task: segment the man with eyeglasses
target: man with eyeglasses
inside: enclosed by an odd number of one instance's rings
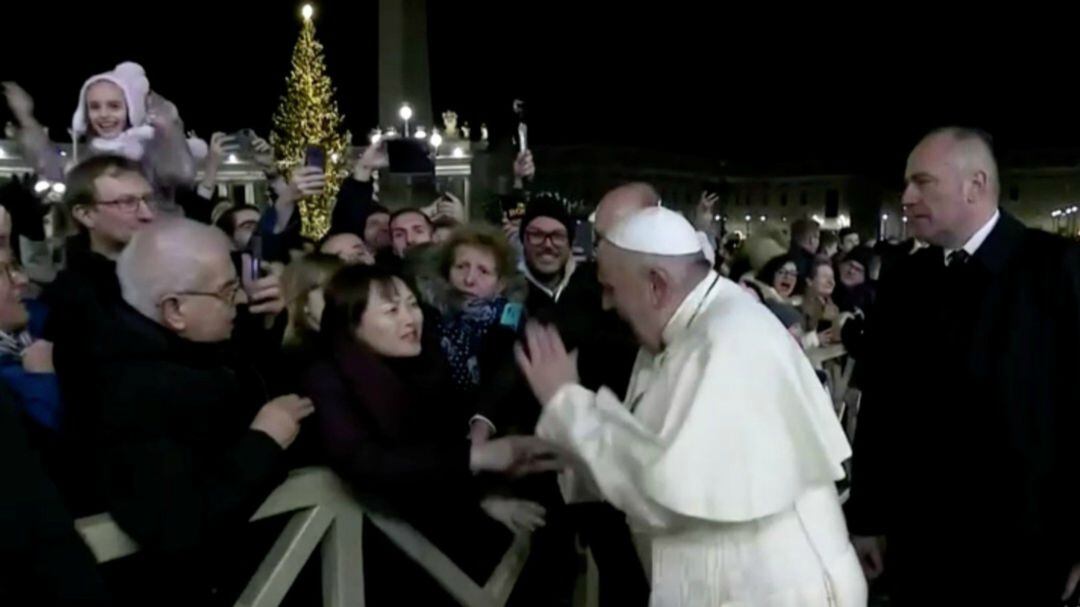
[[[237,307],[248,299],[230,257],[230,242],[219,230],[190,220],[166,218],[137,233],[116,262],[123,303],[117,311],[111,337],[95,367],[100,380],[95,387],[102,409],[99,437],[101,492],[105,506],[120,527],[140,545],[144,567],[138,580],[126,579],[115,591],[134,604],[168,587],[171,601],[184,604],[209,604],[208,590],[231,572],[230,563],[237,555],[218,543],[232,544],[231,532],[241,526],[285,475],[285,451],[298,436],[300,420],[314,411],[310,400],[293,395],[277,396],[267,375],[252,363],[256,356],[232,337],[249,315]]]
[[[95,436],[102,405],[95,392],[102,380],[93,363],[101,359],[114,337],[117,310],[122,302],[116,271],[116,258],[135,235],[152,224],[155,218],[152,201],[153,189],[138,164],[118,156],[101,155],[87,159],[72,169],[66,181],[65,203],[80,230],[66,245],[66,266],[41,297],[48,312],[42,336],[54,345],[53,362],[59,382],[64,414],[59,424],[61,437],[55,473],[70,508],[78,515],[93,513],[100,509],[100,499],[92,471]],[[248,286],[253,298],[252,313],[276,318],[284,306],[280,288],[280,278],[274,275],[261,278]]]
[[[64,202],[75,221],[78,233],[69,240],[66,249],[66,267],[48,289],[44,298],[50,308],[50,319],[45,328],[47,339],[61,341],[78,334],[81,325],[85,324],[87,314],[93,312],[95,307],[114,303],[119,300],[119,290],[115,275],[115,260],[134,234],[154,220],[154,212],[151,207],[152,188],[138,164],[118,156],[101,155],[89,159],[74,167],[67,178]]]
[[[518,234],[523,247],[523,259],[519,268],[529,282],[525,305],[528,317],[556,326],[567,345],[578,353],[577,362],[582,382],[597,389],[605,385],[621,396],[625,391],[638,346],[628,327],[612,312],[603,310],[595,263],[577,263],[570,254],[576,224],[559,200],[539,194],[527,203]],[[568,514],[594,554],[600,573],[601,605],[645,605],[648,595],[648,583],[633,546],[624,516],[603,502],[574,505]],[[598,223],[605,225],[626,214],[622,206],[637,207],[636,201],[609,200],[606,196],[597,210]],[[526,398],[532,398],[527,386],[520,380]],[[507,402],[521,402],[510,398]]]
[[[557,303],[574,275],[576,264],[571,255],[571,244],[574,234],[575,224],[561,202],[553,198],[539,196],[529,201],[521,225],[520,235],[524,254],[520,268],[530,284],[529,300],[548,300]]]
[[[56,462],[60,468],[52,471],[71,511],[77,515],[93,513],[97,506],[89,459],[85,455],[97,416],[96,407],[84,396],[99,380],[87,364],[98,356],[98,347],[111,336],[106,321],[110,310],[121,301],[115,261],[134,234],[150,224],[155,216],[151,204],[153,189],[138,163],[119,156],[99,155],[90,158],[75,166],[67,175],[64,202],[78,230],[65,246],[65,267],[43,293],[41,300],[48,312],[43,329],[43,338],[54,344],[53,360],[60,386],[64,415],[59,424],[61,436]]]

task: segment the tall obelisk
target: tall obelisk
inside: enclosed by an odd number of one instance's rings
[[[379,0],[379,90],[379,124],[383,126],[400,125],[401,121],[398,113],[402,103],[409,103],[414,113],[409,125],[433,126],[428,51],[426,0]]]

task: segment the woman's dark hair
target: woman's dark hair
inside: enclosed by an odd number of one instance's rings
[[[343,262],[335,256],[318,253],[312,253],[295,260],[286,267],[282,279],[285,300],[288,313],[288,321],[283,342],[288,345],[300,343],[313,337],[305,323],[304,307],[309,293],[316,289],[324,287],[337,271],[343,267]]]
[[[320,325],[320,333],[324,338],[332,340],[347,338],[351,340],[367,308],[372,287],[378,288],[385,296],[390,297],[395,288],[394,279],[399,279],[409,288],[406,281],[398,274],[380,265],[369,266],[358,265],[345,267],[336,272],[327,285],[324,292],[325,306]]]
[[[757,272],[757,279],[769,287],[773,287],[776,274],[788,263],[796,264],[795,259],[789,254],[783,254],[772,258]],[[796,281],[796,287],[793,293],[797,293],[801,291],[802,285],[802,276]]]

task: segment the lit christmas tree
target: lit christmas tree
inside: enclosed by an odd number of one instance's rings
[[[304,162],[306,150],[311,146],[321,148],[325,159],[327,182],[324,194],[303,199],[300,203],[303,235],[315,239],[322,237],[330,228],[330,215],[340,183],[346,174],[346,152],[350,136],[347,132],[342,132],[343,118],[334,99],[334,89],[326,72],[322,44],[315,39],[315,29],[312,19],[313,9],[309,3],[302,8],[303,26],[292,56],[292,70],[286,80],[286,91],[273,118],[274,130],[270,138],[282,169],[287,170]]]

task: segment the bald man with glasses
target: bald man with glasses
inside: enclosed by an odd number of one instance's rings
[[[231,260],[229,239],[215,228],[184,219],[167,218],[137,233],[116,262],[122,302],[100,360],[91,363],[98,379],[95,400],[101,405],[97,449],[102,506],[141,547],[142,574],[137,580],[127,579],[113,591],[136,603],[150,600],[150,593],[168,587],[190,604],[207,604],[211,587],[234,574],[231,565],[238,555],[220,542],[245,522],[286,473],[285,451],[299,435],[300,421],[314,410],[309,399],[272,392],[272,379],[234,337],[234,329],[248,328],[247,296]]]

